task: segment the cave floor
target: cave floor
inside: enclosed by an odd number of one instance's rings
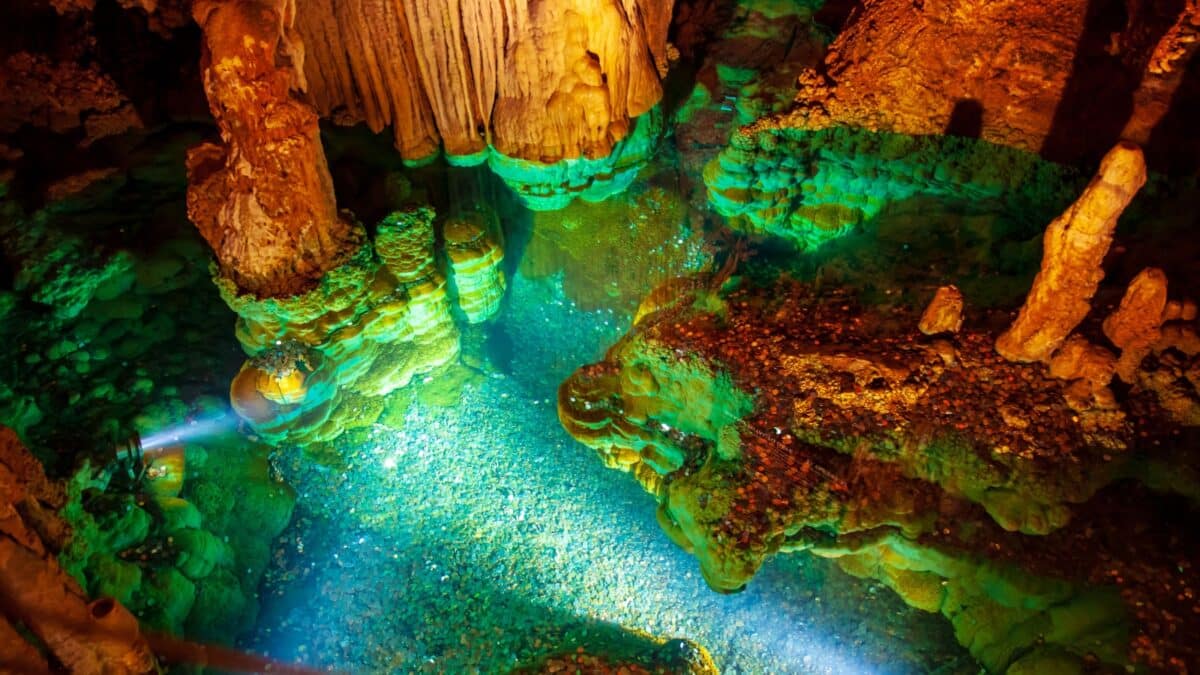
[[[655,522],[653,501],[630,476],[605,468],[592,451],[574,442],[559,426],[554,405],[556,385],[577,365],[596,358],[624,329],[624,321],[609,313],[576,311],[553,280],[528,281],[517,275],[498,327],[513,345],[505,373],[490,371],[448,408],[413,401],[398,429],[377,424],[367,441],[339,446],[344,466],[332,467],[295,448],[281,453],[277,465],[300,495],[295,520],[280,540],[262,597],[263,610],[251,646],[275,657],[352,672],[503,672],[547,654],[619,641],[621,626],[661,636],[691,638],[710,649],[722,673],[831,673],[976,672],[940,617],[909,608],[879,584],[849,577],[825,561],[804,555],[776,556],[744,592],[730,596],[714,593],[702,581],[694,558],[672,544]]]

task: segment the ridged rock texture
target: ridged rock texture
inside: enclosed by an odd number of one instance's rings
[[[503,248],[497,240],[499,227],[494,218],[489,219],[484,212],[474,212],[448,219],[443,228],[443,236],[457,302],[469,324],[480,323],[494,316],[499,309],[506,287],[506,280],[503,268],[504,254]]]
[[[202,65],[204,88],[222,136],[222,144],[203,143],[188,154],[188,215],[214,250],[222,273],[243,291],[262,297],[285,297],[306,291],[357,247],[352,226],[337,212],[332,183],[319,137],[316,112],[294,95],[303,86],[298,62],[303,54],[290,29],[294,6],[284,0],[216,2],[201,0],[193,5],[193,15],[204,32]]]
[[[1141,149],[1132,143],[1120,143],[1103,158],[1097,175],[1072,206],[1047,227],[1043,242],[1043,261],[1028,297],[1014,323],[996,342],[997,351],[1010,360],[1027,362],[1047,360],[1089,312],[1091,299],[1104,275],[1101,264],[1109,249],[1118,219],[1138,191],[1147,182],[1146,169]]]
[[[239,291],[229,279],[216,279],[221,295],[238,315],[236,334],[249,358],[230,387],[234,410],[269,441],[329,441],[347,430],[372,425],[383,411],[385,397],[410,383],[414,377],[439,370],[459,357],[460,332],[454,318],[446,274],[435,246],[434,213],[429,207],[391,213],[377,226],[374,241],[364,244],[347,262],[325,274],[315,289],[289,298],[263,299]],[[482,320],[498,306],[504,291],[501,248],[480,229],[461,234],[451,218],[445,256],[455,274],[460,308],[469,321]]]
[[[907,201],[926,200],[943,205],[938,211],[970,209],[974,213],[987,213],[999,221],[1015,222],[1035,213],[1054,214],[1070,196],[1071,173],[1032,154],[971,139],[936,136],[917,137],[838,126],[814,131],[783,127],[775,128],[765,123],[735,132],[728,146],[706,165],[703,174],[710,205],[736,229],[751,234],[776,235],[804,248],[813,248],[874,222],[883,214]]]
[[[1022,0],[866,0],[831,45],[822,70],[801,77],[801,89],[790,126],[813,128],[842,124],[909,134],[947,133],[970,136],[1039,153],[1055,161],[1094,161],[1126,133],[1143,143],[1170,109],[1196,111],[1195,94],[1185,101],[1176,98],[1197,21],[1195,2],[1103,2],[1088,0],[1029,2]],[[1184,127],[1173,142],[1161,137],[1152,154],[1157,158],[1182,157],[1197,147]]]
[[[989,672],[1055,672],[1050,667],[1094,661],[1119,667],[1131,659],[1187,658],[1189,630],[1192,600],[1177,593],[1188,577],[1171,584],[1182,550],[1163,555],[1190,525],[1181,517],[1162,536],[1128,536],[1133,524],[1155,518],[1146,487],[1124,478],[1143,478],[1150,489],[1179,492],[1194,503],[1200,500],[1200,486],[1193,471],[1171,476],[1178,460],[1157,445],[1180,430],[1160,407],[1078,409],[1067,400],[1068,383],[1047,376],[1040,364],[1011,364],[992,352],[992,336],[970,330],[932,341],[916,332],[917,316],[861,309],[842,294],[824,298],[784,279],[764,287],[747,286],[716,291],[714,283],[700,284],[647,312],[599,363],[582,367],[561,385],[558,400],[559,418],[569,433],[596,451],[607,465],[630,472],[657,499],[660,525],[674,541],[697,557],[705,579],[717,590],[734,591],[748,583],[766,557],[780,551],[806,551],[835,559],[851,574],[878,579],[914,607],[941,613],[953,624],[957,638]],[[1114,536],[1130,547],[1115,555],[1103,543]],[[1140,641],[1131,649],[1129,629],[1136,614]],[[1126,579],[1119,588],[1095,582]]]
[[[630,120],[649,111],[661,98],[660,76],[666,65],[666,35],[673,3],[669,0],[545,0],[451,0],[432,2],[314,0],[297,4],[295,27],[305,46],[304,72],[309,96],[321,114],[345,122],[365,121],[376,132],[391,124],[397,148],[405,159],[421,161],[443,147],[448,155],[463,157],[479,155],[491,147],[504,155],[542,163],[607,156],[630,129]]]

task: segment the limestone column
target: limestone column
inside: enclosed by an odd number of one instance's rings
[[[325,272],[339,265],[357,246],[355,231],[337,212],[332,182],[320,141],[317,113],[296,95],[303,87],[303,48],[291,30],[295,5],[287,0],[199,0],[193,7],[194,18],[203,30],[202,79],[210,107],[220,129],[222,143],[203,143],[188,152],[188,215],[214,250],[222,275],[235,283],[240,291],[262,297],[290,297],[313,287]]]

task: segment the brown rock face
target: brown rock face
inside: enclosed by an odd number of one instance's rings
[[[1176,97],[1197,20],[1194,3],[1057,0],[1047,3],[1010,0],[866,0],[829,49],[824,70],[828,80],[801,77],[798,115],[806,121],[791,126],[851,125],[910,134],[954,133],[1041,153],[1056,161],[1092,160],[1122,137],[1145,143]]]
[[[1074,204],[1048,226],[1043,241],[1043,259],[1032,288],[1014,323],[996,342],[996,350],[1007,359],[1021,362],[1044,361],[1058,348],[1089,311],[1091,298],[1103,276],[1101,263],[1109,248],[1118,218],[1146,180],[1146,170],[1141,150],[1133,144],[1123,143],[1113,148],[1103,159],[1098,173]]]
[[[215,252],[223,275],[233,280],[241,290],[262,296],[290,296],[306,290],[356,246],[352,226],[339,217],[327,165],[319,137],[316,112],[292,95],[300,74],[293,65],[300,56],[288,28],[291,20],[286,3],[239,0],[231,2],[196,2],[194,15],[204,32],[203,79],[212,112],[221,130],[223,145],[205,143],[191,150],[188,157],[188,214]]]
[[[630,119],[649,110],[661,97],[660,74],[665,68],[666,36],[673,0],[618,0],[598,3],[591,0],[455,0],[431,2],[313,0],[297,4],[296,28],[307,50],[303,65],[309,98],[321,114],[349,124],[365,120],[375,132],[392,125],[397,150],[407,159],[427,158],[442,144],[449,155],[479,154],[490,144],[505,155],[550,163],[566,158],[606,156],[628,130]]]
[[[76,581],[59,567],[56,555],[67,528],[55,512],[66,501],[62,486],[47,480],[39,463],[21,444],[14,431],[0,425],[0,666],[6,672],[47,673],[45,654],[29,646],[7,621],[19,622],[67,672],[130,675],[159,672],[149,646],[140,633],[137,619],[114,599],[99,600],[90,604]]]

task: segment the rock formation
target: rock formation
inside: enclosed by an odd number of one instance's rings
[[[840,127],[811,130],[790,127],[787,118],[770,118],[733,133],[728,146],[705,166],[703,176],[710,205],[736,229],[750,234],[779,236],[807,250],[848,234],[904,203],[922,199],[945,205],[941,210],[961,209],[968,204],[976,211],[991,212],[996,219],[1011,221],[1034,212],[1054,213],[1072,194],[1066,191],[1073,181],[1070,172],[1023,152],[969,139],[932,136],[915,138],[892,133]]]
[[[869,0],[848,22],[829,49],[822,72],[802,75],[800,92],[788,126],[813,129],[831,125],[850,125],[909,134],[947,133],[970,136],[1043,154],[1054,161],[1092,160],[1127,133],[1142,142],[1173,101],[1180,73],[1166,76],[1175,83],[1162,85],[1164,69],[1182,70],[1181,58],[1192,50],[1187,36],[1195,31],[1195,3],[1126,3],[1125,13],[1085,0],[1046,3],[964,0],[913,3],[906,0]],[[1179,151],[1164,147],[1165,154]]]
[[[1046,360],[1054,352],[1090,311],[1090,302],[1103,276],[1101,263],[1109,248],[1118,218],[1146,180],[1146,171],[1141,150],[1134,144],[1122,143],[1112,149],[1105,157],[1096,176],[1072,206],[1048,226],[1043,241],[1043,262],[1026,301],[1013,325],[996,340],[996,350],[1010,360],[1025,362]]]
[[[957,333],[961,327],[963,319],[963,297],[961,292],[956,286],[943,286],[938,288],[930,302],[921,316],[918,327],[921,332],[927,335],[934,335],[942,333]]]
[[[940,612],[951,620],[962,643],[991,671],[1002,672],[1017,663],[1034,673],[1059,659],[1126,664],[1126,643],[1113,636],[1141,606],[1176,606],[1138,626],[1161,637],[1160,621],[1180,621],[1185,606],[1150,573],[1120,588],[1088,588],[1098,575],[1156,566],[1160,575],[1172,574],[1175,556],[1153,553],[1163,542],[1140,541],[1116,558],[1097,542],[1124,527],[1078,504],[1127,504],[1127,490],[1107,487],[1120,478],[1155,474],[1131,448],[1151,451],[1176,428],[1163,408],[1140,408],[1137,416],[1095,405],[1084,409],[1069,403],[1069,383],[1047,376],[1040,364],[1011,364],[993,353],[991,336],[967,330],[948,340],[926,340],[913,329],[887,329],[896,311],[877,316],[843,297],[819,298],[795,284],[781,280],[772,286],[717,292],[700,283],[674,302],[647,314],[596,364],[582,367],[559,388],[559,417],[571,435],[598,451],[605,464],[631,473],[657,499],[659,522],[671,538],[698,558],[705,579],[717,590],[736,590],[749,581],[767,555],[780,551],[807,551],[836,559],[846,571],[882,581],[915,607]],[[1154,648],[1177,659],[1189,647],[1169,637]],[[1200,499],[1195,487],[1151,483],[1157,488],[1181,490],[1191,500]],[[1079,631],[1050,631],[1039,628],[1065,621]],[[1070,550],[1079,567],[1062,568],[1063,550]],[[1151,516],[1126,511],[1126,521]]]
[[[606,156],[629,131],[631,120],[649,111],[661,96],[659,78],[666,66],[666,34],[673,2],[666,0],[624,0],[602,3],[585,0],[554,0],[547,2],[467,0],[439,3],[337,2],[325,0],[297,4],[295,28],[305,47],[304,72],[308,94],[321,115],[350,123],[365,120],[375,132],[391,124],[396,147],[406,160],[428,159],[441,147],[456,161],[479,161],[490,146],[503,155],[542,163]]]
[[[483,212],[474,212],[450,219],[444,224],[443,233],[457,303],[469,323],[480,323],[494,316],[499,309],[507,285],[503,268],[504,252],[497,240],[498,223],[491,223]]]
[[[188,157],[188,214],[216,254],[221,271],[243,291],[262,297],[286,297],[310,289],[326,272],[341,263],[357,246],[357,233],[337,211],[333,188],[318,133],[316,111],[295,96],[303,86],[300,48],[291,29],[290,5],[283,2],[239,0],[232,2],[196,2],[192,14],[204,32],[203,79],[211,110],[222,132],[223,144],[205,143],[191,150]]]
[[[62,486],[46,479],[39,462],[27,452],[11,429],[0,427],[0,668],[10,672],[49,672],[45,656],[51,656],[69,672],[135,675],[157,672],[157,664],[146,640],[141,636],[137,619],[123,606],[110,598],[89,602],[81,586],[60,567],[55,555],[67,540],[68,528],[55,512],[67,500]],[[15,631],[11,623],[20,623],[46,651],[33,647]]]
[[[1137,275],[1130,283],[1117,309],[1103,323],[1104,334],[1120,351],[1121,357],[1115,369],[1125,382],[1134,382],[1133,375],[1143,359],[1162,337],[1161,328],[1167,303],[1167,279],[1161,269],[1147,268]]]
[[[217,284],[223,298],[239,316],[235,332],[249,358],[230,386],[233,408],[268,440],[331,440],[347,429],[372,424],[382,411],[382,397],[406,385],[417,375],[430,373],[453,361],[459,354],[459,330],[452,315],[446,276],[437,260],[432,208],[392,213],[378,225],[375,240],[364,243],[348,261],[325,274],[314,289],[288,298],[262,299],[239,291],[230,280],[219,278]]]

